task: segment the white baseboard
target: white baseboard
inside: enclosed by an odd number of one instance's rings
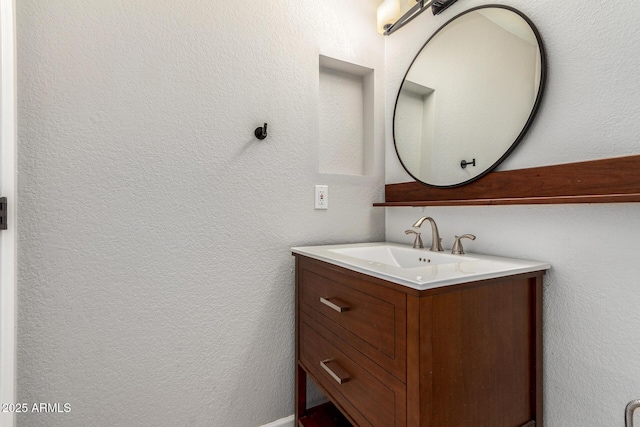
[[[294,423],[295,419],[293,414],[291,416],[277,420],[262,426],[260,427],[294,427]]]

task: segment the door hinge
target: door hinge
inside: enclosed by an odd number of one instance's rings
[[[532,420],[528,422],[521,427],[535,427],[536,423],[534,420]]]
[[[0,197],[0,230],[6,230],[7,228],[7,198],[5,197]]]

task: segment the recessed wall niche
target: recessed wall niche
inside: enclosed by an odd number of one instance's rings
[[[321,55],[319,61],[319,172],[329,174],[358,175],[368,175],[372,173],[373,165],[373,121],[374,99],[374,71],[375,70]]]

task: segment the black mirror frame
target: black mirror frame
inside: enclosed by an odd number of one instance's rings
[[[540,106],[546,84],[547,72],[547,64],[546,55],[543,42],[540,34],[537,28],[528,17],[518,10],[510,6],[495,4],[477,6],[467,10],[450,19],[434,32],[420,48],[408,68],[403,77],[394,106],[393,122],[392,123],[394,147],[398,160],[404,169],[414,180],[430,187],[441,188],[454,188],[466,185],[481,178],[492,171],[506,159],[515,149],[524,137],[532,123]],[[401,159],[396,142],[396,138],[395,123],[397,107],[401,92],[407,76],[413,65],[420,54],[429,42],[442,30],[453,21],[466,14],[478,10],[488,8],[500,8],[508,10],[517,14],[530,26],[537,40],[540,53],[540,83],[537,95],[530,114],[522,129],[515,140],[500,158],[488,168],[479,174],[463,182],[449,185],[438,185],[430,184],[419,179],[411,173]]]

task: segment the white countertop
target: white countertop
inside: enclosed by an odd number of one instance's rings
[[[448,252],[432,252],[427,249],[413,249],[411,246],[384,242],[298,247],[291,248],[292,252],[402,285],[419,290],[423,290],[463,283],[538,271],[547,270],[551,267],[549,263],[471,253],[460,255],[452,255]]]

